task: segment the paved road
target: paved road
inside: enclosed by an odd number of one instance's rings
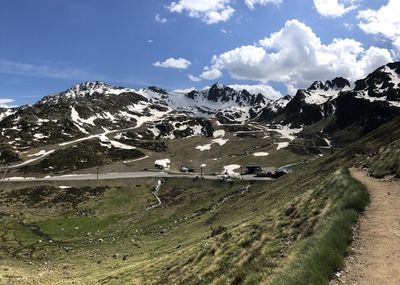
[[[200,177],[200,174],[172,174],[164,172],[158,172],[145,171],[141,172],[132,172],[110,173],[103,173],[99,174],[99,180],[114,179],[137,178],[177,178],[191,178]],[[56,176],[40,178],[30,177],[26,178],[18,177],[7,178],[0,181],[1,182],[10,182],[33,181],[70,181],[93,180],[97,180],[97,174],[79,174],[75,175]],[[270,178],[259,177],[255,177],[251,175],[243,175],[241,180],[252,181],[263,181],[274,180]],[[207,180],[217,180],[221,178],[218,176],[210,175],[203,175],[203,178]]]

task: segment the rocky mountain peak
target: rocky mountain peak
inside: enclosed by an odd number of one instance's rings
[[[108,95],[117,95],[128,92],[132,92],[133,90],[128,88],[118,87],[113,86],[100,81],[87,81],[72,87],[63,92],[48,96],[43,98],[38,104],[52,104],[71,103],[82,100],[90,98],[95,96]]]
[[[149,86],[148,89],[153,92],[161,94],[166,95],[168,94],[167,90],[156,86]]]
[[[216,102],[220,100],[223,101],[228,101],[231,99],[232,95],[236,95],[237,92],[231,88],[218,83],[214,84],[213,84],[207,93],[207,98],[208,100]]]
[[[315,91],[319,90],[323,91],[334,90],[341,90],[347,87],[349,88],[351,86],[350,82],[346,79],[342,77],[336,77],[336,78],[332,80],[328,80],[324,82],[320,81],[316,81],[306,90],[309,91]]]
[[[381,90],[390,91],[394,89],[398,89],[400,86],[400,61],[391,63],[390,63],[381,67],[377,69],[373,72],[368,75],[365,79],[359,80],[355,82],[355,91],[367,91],[371,94],[379,89]]]

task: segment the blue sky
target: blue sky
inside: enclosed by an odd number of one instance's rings
[[[217,81],[228,85],[245,86],[251,85],[256,90],[263,90],[266,96],[276,97],[306,86],[313,80],[325,80],[337,76],[343,76],[355,79],[366,74],[378,66],[399,58],[400,44],[399,20],[400,8],[398,0],[169,0],[134,1],[130,0],[14,0],[2,2],[0,12],[0,105],[7,103],[13,105],[33,103],[44,96],[64,90],[83,81],[98,80],[112,84],[130,87],[141,87],[155,85],[171,90],[195,87],[201,88]]]

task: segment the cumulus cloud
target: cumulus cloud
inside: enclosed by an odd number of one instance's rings
[[[375,34],[380,35],[392,41],[393,45],[397,51],[397,55],[400,55],[400,19],[399,15],[400,9],[400,1],[396,0],[389,0],[387,4],[381,7],[377,10],[371,10],[371,9],[360,11],[358,15],[358,19],[360,20],[359,27],[365,32],[371,34]]]
[[[165,24],[167,21],[167,19],[166,18],[162,18],[158,13],[155,15],[155,21],[161,23],[161,24]]]
[[[8,99],[0,98],[0,107],[9,107],[9,104],[14,102],[14,99]]]
[[[199,77],[195,76],[191,74],[189,74],[188,77],[191,81],[196,82],[200,82],[202,79]]]
[[[296,20],[289,20],[281,30],[259,41],[258,45],[243,46],[213,57],[211,69],[220,71],[225,70],[235,79],[242,80],[253,80],[263,82],[273,81],[284,82],[290,91],[307,87],[316,79],[322,80],[331,79],[337,76],[343,76],[353,80],[363,77],[377,67],[393,60],[388,50],[375,47],[365,49],[361,43],[353,39],[335,39],[329,44],[323,44],[311,28]]]
[[[205,70],[198,76],[195,76],[191,74],[188,75],[188,76],[191,81],[198,82],[202,81],[203,79],[206,80],[215,80],[223,76],[223,74],[221,70],[217,68],[211,68],[207,66],[203,69]]]
[[[214,68],[209,69],[211,68],[206,67],[204,72],[200,74],[200,78],[208,80],[214,80],[219,78],[222,77],[223,73],[219,70],[220,69]]]
[[[244,89],[248,91],[251,94],[261,94],[268,98],[276,100],[283,96],[282,95],[279,91],[278,91],[274,89],[270,86],[266,84],[247,85],[235,84],[231,84],[233,85],[229,85],[229,87],[238,91],[244,90]]]
[[[332,18],[339,17],[357,8],[359,6],[355,5],[358,0],[314,0],[314,4],[316,9],[319,14],[325,17],[330,17]]]
[[[200,19],[208,24],[215,24],[220,22],[224,22],[231,18],[235,10],[229,5],[231,0],[180,0],[176,2],[172,2],[168,7],[169,11],[177,13],[181,13],[185,12],[191,17]]]
[[[245,4],[251,9],[254,9],[255,5],[262,5],[273,4],[277,5],[283,2],[281,1],[283,0],[245,0]]]
[[[167,59],[163,62],[158,61],[152,64],[157,67],[167,68],[184,69],[188,68],[191,64],[192,63],[188,60],[183,58],[180,58],[176,59],[171,57]]]

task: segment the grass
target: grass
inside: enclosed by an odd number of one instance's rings
[[[369,195],[365,186],[353,179],[347,169],[342,169],[333,182],[325,186],[332,194],[335,198],[334,206],[326,214],[327,218],[319,227],[316,234],[302,241],[296,248],[293,254],[294,258],[284,269],[280,276],[276,278],[272,284],[277,285],[289,285],[328,284],[334,272],[342,268],[347,248],[352,238],[352,226],[357,220],[359,215],[369,203]]]
[[[3,245],[11,255],[4,253],[3,257],[10,266],[0,263],[7,268],[7,272],[27,276],[45,268],[50,262],[52,271],[42,280],[41,284],[64,284],[63,273],[66,269],[71,279],[82,284],[104,283],[111,284],[248,284],[271,283],[279,272],[287,272],[288,261],[294,259],[298,252],[304,252],[315,247],[316,242],[311,242],[311,238],[326,238],[330,236],[329,230],[333,211],[343,211],[343,215],[357,206],[358,197],[352,195],[356,188],[344,171],[339,174],[318,173],[318,163],[300,166],[298,172],[274,182],[254,182],[248,192],[242,193],[248,182],[224,183],[216,181],[181,179],[166,179],[159,194],[163,204],[147,212],[146,208],[156,202],[151,192],[157,179],[136,179],[101,181],[102,186],[93,181],[70,182],[72,187],[86,189],[81,193],[92,193],[89,187],[99,187],[106,190],[93,195],[87,195],[77,203],[50,204],[45,201],[59,201],[56,195],[66,196],[60,189],[58,194],[28,190],[26,182],[3,184],[1,199],[16,191],[27,193],[41,193],[40,209],[29,203],[25,195],[12,195],[17,199],[8,201],[15,206],[7,208],[0,207],[0,212],[7,213],[0,220],[1,225],[6,228],[6,235],[2,235]],[[55,242],[44,240],[38,244],[39,236],[20,224],[21,219],[29,226],[35,226]],[[56,182],[31,182],[33,187],[58,189]],[[331,254],[329,250],[322,256],[320,251],[313,250],[305,256],[310,260]],[[75,207],[94,213],[89,216],[80,216],[75,213]],[[18,262],[11,256],[20,256],[25,262]],[[42,196],[48,193],[50,200]],[[304,174],[311,179],[304,180]]]
[[[115,161],[131,159],[136,159],[146,156],[141,151],[134,149],[121,149],[113,147],[109,148],[101,145],[99,141],[84,141],[62,149],[58,149],[47,157],[35,164],[25,166],[21,168],[21,171],[27,173],[65,173],[97,166],[101,166]],[[61,161],[64,163],[59,163]]]
[[[8,146],[4,146],[0,145],[0,166],[2,165],[6,165],[12,163],[21,161],[21,159],[18,154],[14,151]]]
[[[254,182],[248,192],[243,192],[248,182],[223,183],[216,181],[181,179],[166,179],[159,194],[163,204],[151,210],[145,210],[156,202],[151,192],[158,179],[135,179],[100,181],[2,183],[0,191],[0,225],[4,229],[0,236],[1,240],[0,283],[9,281],[10,277],[3,276],[37,277],[41,284],[66,284],[65,274],[76,283],[83,284],[280,284],[326,284],[335,271],[341,268],[351,237],[351,227],[368,202],[368,194],[365,188],[351,177],[348,171],[340,168],[365,163],[366,157],[376,155],[379,148],[392,144],[400,138],[399,121],[394,121],[355,143],[329,156],[307,163],[297,165],[293,173],[273,182]],[[77,207],[95,214],[86,217],[77,215],[72,208],[64,208],[58,204],[37,208],[18,199],[10,203],[3,200],[10,191],[36,187],[42,184],[51,186],[68,185],[77,188],[106,186],[105,192],[79,202]],[[21,219],[30,225],[38,226],[51,237],[57,237],[57,243],[42,242],[38,244],[38,236],[19,223]],[[195,146],[201,143],[194,140],[187,140]],[[37,271],[44,272],[38,277]]]
[[[381,147],[376,155],[368,158],[365,163],[365,166],[368,167],[368,171],[371,176],[378,178],[382,178],[388,175],[393,175],[398,178],[400,178],[400,140],[394,142],[387,146]]]
[[[327,284],[335,271],[341,268],[351,237],[351,228],[369,200],[366,188],[353,179],[344,167],[362,164],[374,169],[373,163],[382,162],[384,172],[392,160],[400,134],[400,120],[395,120],[360,140],[324,158],[297,165],[293,173],[273,182],[254,182],[246,193],[247,182],[223,183],[216,181],[181,179],[166,179],[159,193],[163,204],[150,210],[145,209],[156,203],[152,192],[158,179],[129,179],[98,181],[40,182],[2,183],[0,191],[0,283],[25,284],[66,284],[73,282],[77,284],[321,284]],[[253,157],[224,157],[213,165],[212,158],[221,153],[219,146],[207,153],[195,152],[195,146],[208,142],[204,137],[181,140],[182,145],[168,145],[168,152],[158,154],[160,158],[171,157],[176,168],[182,163],[196,165],[206,160],[210,172],[220,164],[234,163],[238,158],[241,163],[250,163]],[[256,151],[271,151],[269,156],[262,159],[276,166],[281,155],[287,160],[296,160],[296,155],[287,150],[273,153],[273,141],[266,139],[265,143],[272,144]],[[231,137],[226,146],[229,154],[238,153],[261,144]],[[68,194],[60,190],[60,184],[76,188]],[[155,157],[141,161],[140,167],[153,164]],[[44,239],[36,229],[54,241]],[[99,187],[105,191],[88,191]],[[66,197],[73,199],[68,203],[63,202]],[[39,195],[36,200],[29,195]]]

